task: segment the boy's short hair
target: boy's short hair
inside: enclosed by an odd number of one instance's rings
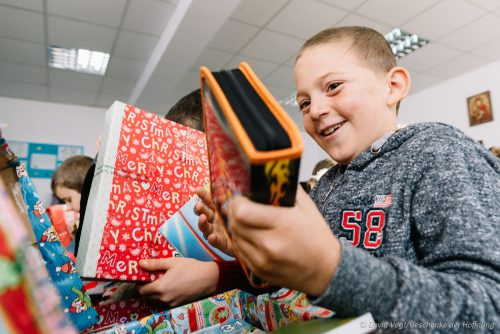
[[[64,161],[56,170],[52,176],[51,184],[52,192],[55,193],[57,186],[61,186],[70,189],[72,189],[80,193],[83,183],[84,179],[89,168],[93,161],[93,159],[87,156],[83,155],[78,155],[69,158]]]
[[[397,65],[396,59],[389,44],[384,37],[378,32],[370,28],[357,26],[345,26],[326,29],[316,34],[310,38],[304,43],[299,52],[298,59],[304,50],[310,47],[342,40],[348,40],[352,43],[350,47],[363,63],[373,69],[387,72]]]
[[[201,93],[200,89],[197,89],[183,97],[170,109],[165,117],[166,119],[182,124],[200,131],[204,131],[203,118],[203,112],[201,98]]]
[[[302,46],[296,59],[297,61],[305,50],[311,47],[333,42],[342,41],[351,41],[350,49],[357,55],[359,60],[374,71],[381,71],[385,73],[389,71],[397,65],[396,59],[389,44],[382,34],[371,28],[358,26],[345,26],[326,29],[316,34],[307,40]],[[396,110],[399,110],[399,101]]]

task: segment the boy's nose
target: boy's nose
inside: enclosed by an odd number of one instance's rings
[[[328,114],[332,108],[327,104],[320,101],[318,102],[311,102],[310,111],[311,117],[315,118],[319,118],[324,115]]]

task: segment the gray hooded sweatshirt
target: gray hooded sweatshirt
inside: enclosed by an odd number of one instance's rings
[[[346,317],[371,312],[379,327],[391,331],[461,333],[471,330],[477,333],[500,331],[500,160],[453,126],[435,123],[424,123],[406,127],[391,135],[379,150],[368,149],[347,165],[338,165],[329,170],[312,190],[311,195],[335,235],[341,240],[342,250],[340,263],[326,291],[312,302]]]

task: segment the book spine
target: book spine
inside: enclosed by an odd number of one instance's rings
[[[102,141],[97,159],[96,167],[83,223],[82,232],[78,251],[77,266],[79,275],[83,278],[95,278],[96,274],[98,261],[100,257],[100,248],[107,215],[108,206],[101,204],[109,202],[110,195],[112,191],[112,184],[114,173],[115,162],[118,154],[118,146],[123,118],[126,105],[116,100],[106,113],[105,120],[106,125],[102,137]]]

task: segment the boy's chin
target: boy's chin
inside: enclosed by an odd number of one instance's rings
[[[338,150],[328,150],[327,152],[330,157],[335,161],[340,164],[348,164],[353,159],[351,155],[352,154],[346,154],[347,152],[340,153]]]
[[[340,147],[330,148],[327,150],[325,150],[328,155],[335,161],[340,164],[348,164],[354,160],[357,157],[363,153],[364,149],[360,149],[356,150],[356,148],[351,146],[347,147]]]

